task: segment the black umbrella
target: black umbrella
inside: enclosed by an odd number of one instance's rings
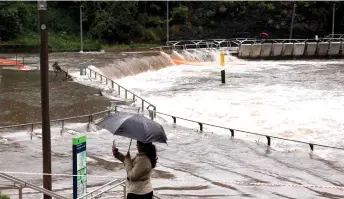
[[[121,112],[117,112],[119,113],[112,114],[106,117],[101,121],[96,124],[98,126],[109,131],[115,135],[123,136],[146,143],[158,142],[163,143],[167,143],[167,137],[162,126],[158,123],[142,115],[138,114],[129,113]]]

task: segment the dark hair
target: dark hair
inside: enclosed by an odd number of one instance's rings
[[[152,168],[155,168],[156,166],[157,161],[158,157],[157,159],[156,146],[154,144],[150,143],[140,143],[142,146],[142,152],[143,152],[147,155],[151,162],[152,166]]]

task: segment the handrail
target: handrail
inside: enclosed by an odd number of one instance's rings
[[[205,125],[218,128],[230,130],[231,134],[231,137],[234,137],[234,133],[235,131],[243,133],[256,135],[266,137],[268,146],[271,146],[271,138],[287,141],[305,144],[309,145],[312,152],[314,150],[314,146],[318,146],[328,148],[342,150],[344,150],[344,148],[334,146],[330,146],[321,144],[308,142],[296,140],[280,137],[257,133],[241,130],[236,129],[228,127],[221,126],[203,122],[198,121],[185,118],[168,114],[166,113],[159,112],[152,110],[148,110],[150,114],[151,119],[155,119],[152,116],[152,115],[157,114],[159,114],[167,116],[172,117],[173,121],[173,123],[176,123],[177,118],[182,120],[191,122],[198,123],[200,127],[200,131],[203,131],[203,126]]]
[[[124,184],[126,181],[127,180],[123,180],[119,182],[117,181],[119,180],[114,180],[107,183],[100,187],[90,192],[89,192],[86,194],[77,198],[78,199],[82,199],[87,197],[88,196],[92,196],[88,199],[96,198],[106,192],[114,188]],[[93,193],[94,193],[99,190],[102,189],[107,186],[116,182],[117,182],[116,184],[107,189],[102,191],[94,196],[93,197]]]
[[[64,125],[64,121],[69,120],[81,118],[89,117],[89,122],[91,122],[93,121],[93,117],[94,115],[98,115],[104,113],[108,113],[108,114],[112,111],[110,110],[106,110],[98,112],[97,112],[90,114],[86,115],[82,115],[71,117],[56,119],[49,121],[52,122],[61,122],[62,120],[62,126]],[[13,128],[27,126],[31,126],[35,125],[42,124],[42,122],[34,122],[30,123],[27,123],[14,125],[4,126],[0,126],[0,130],[3,129],[9,128]]]
[[[273,43],[284,43],[288,42],[291,43],[295,43],[318,42],[329,42],[333,41],[344,42],[344,40],[343,36],[339,36],[341,37],[330,37],[332,38],[327,37],[316,39],[318,40],[312,39],[266,39],[246,38],[242,38],[220,39],[214,39],[192,40],[181,40],[171,41],[167,42],[167,46],[168,45],[173,49],[187,49],[188,47],[201,48],[202,45],[206,48],[221,48],[238,47],[242,44],[246,44]]]
[[[143,112],[145,103],[149,105],[150,106],[154,107],[154,110],[156,110],[156,106],[139,96],[137,95],[133,92],[126,88],[109,78],[89,68],[85,68],[85,72],[87,75],[87,69],[90,71],[89,76],[91,79],[92,77],[92,72],[96,75],[93,77],[97,78],[97,75],[99,75],[101,79],[101,81],[102,83],[104,78],[106,81],[106,86],[110,80],[112,88],[114,89],[114,84],[116,84],[118,88],[118,93],[119,97],[121,93],[121,89],[124,89],[125,93],[125,99],[128,99],[128,95],[126,94],[130,93],[132,95],[132,99],[135,103],[136,100],[135,99],[137,98],[141,100],[141,108]]]
[[[30,183],[14,177],[10,175],[0,172],[0,177],[8,180],[18,184],[22,186],[18,187],[20,189],[19,193],[22,194],[21,189],[25,188],[26,187],[30,188],[46,195],[48,195],[57,199],[68,199],[68,198],[61,196],[51,191],[34,185]],[[22,195],[19,195],[19,198],[21,199],[22,197]]]

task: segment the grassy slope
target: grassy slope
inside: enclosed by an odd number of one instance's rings
[[[78,36],[64,35],[51,33],[48,35],[49,45],[53,52],[62,51],[80,51],[80,37]],[[98,51],[102,49],[106,50],[109,49],[126,49],[130,48],[149,47],[154,47],[159,46],[156,44],[147,44],[143,43],[129,44],[102,45],[101,43],[95,40],[91,40],[87,38],[83,38],[84,51]],[[21,36],[14,40],[3,42],[1,44],[24,45],[37,45],[40,43],[38,34],[26,34],[25,36]]]

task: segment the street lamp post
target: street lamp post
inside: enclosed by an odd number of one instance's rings
[[[40,67],[41,87],[41,91],[42,125],[42,142],[43,164],[43,188],[48,190],[52,190],[51,167],[51,138],[50,125],[49,102],[49,74],[48,51],[48,45],[47,22],[47,5],[45,0],[41,1],[38,1],[39,22],[40,34]],[[44,195],[44,199],[51,199],[51,197],[47,195]]]
[[[167,31],[166,29],[167,33],[167,43],[169,40],[169,1],[167,0],[167,14],[166,12],[167,16],[166,24],[167,26]]]
[[[293,32],[294,20],[295,14],[296,4],[294,3],[292,16],[292,20],[290,30],[290,34],[289,38],[291,41]]]
[[[332,38],[334,38],[334,30],[335,16],[335,3],[333,3],[333,12],[332,25]]]
[[[82,20],[82,9],[83,5],[81,3],[80,8],[80,52],[83,52],[83,35]]]

